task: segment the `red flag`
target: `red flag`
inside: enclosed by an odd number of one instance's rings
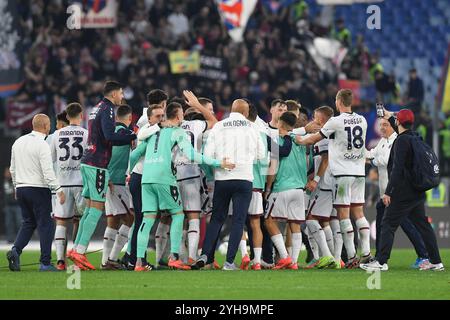
[[[15,129],[21,128],[24,129],[31,129],[32,127],[31,121],[34,116],[39,113],[43,113],[46,109],[46,105],[41,102],[19,102],[10,100],[7,106],[6,124],[8,128]]]

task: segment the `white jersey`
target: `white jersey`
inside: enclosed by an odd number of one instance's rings
[[[75,125],[70,125],[54,132],[50,146],[52,155],[52,159],[56,166],[56,175],[60,182],[61,186],[65,187],[72,186],[83,186],[80,170],[80,164],[83,153],[87,146],[88,132],[85,128]]]
[[[267,124],[267,134],[271,139],[274,142],[278,144],[279,134],[279,129],[271,126],[270,124]]]
[[[320,131],[322,136],[329,139],[329,166],[333,176],[358,176],[365,177],[365,144],[367,128],[367,122],[364,117],[356,113],[342,113],[338,116],[330,118]]]
[[[55,136],[56,131],[53,133],[48,135],[45,140],[50,147],[51,151],[52,150],[52,146],[53,140]],[[56,177],[58,177],[57,174],[57,164],[53,158],[53,169],[55,173]],[[52,190],[52,194],[56,194],[53,192]]]
[[[313,156],[314,162],[314,175],[316,176],[318,172],[320,165],[322,161],[322,157],[321,157],[324,153],[328,153],[328,147],[329,143],[328,139],[323,139],[315,144],[314,147],[314,152]],[[322,178],[321,177],[319,188],[322,189],[327,190],[331,190],[332,178],[329,164],[326,170]]]
[[[187,132],[188,138],[192,145],[195,151],[200,152],[202,151],[203,134],[206,130],[208,125],[206,121],[202,120],[193,120],[189,121],[183,121],[180,126]],[[193,163],[185,156],[178,151],[175,159],[175,163],[177,170],[177,181],[201,176],[200,175],[200,169],[198,165]]]

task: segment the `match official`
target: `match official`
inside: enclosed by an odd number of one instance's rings
[[[17,139],[12,147],[11,162],[10,170],[18,201],[21,209],[23,221],[13,247],[7,254],[10,271],[20,271],[20,255],[30,240],[37,227],[39,234],[41,251],[40,264],[40,271],[58,271],[51,263],[51,251],[55,228],[54,222],[51,217],[52,208],[51,199],[51,189],[55,191],[62,205],[65,201],[65,196],[54,173],[50,147],[45,140],[50,130],[50,118],[44,114],[38,114],[33,117],[32,124],[33,128],[32,132]]]
[[[223,270],[240,270],[235,266],[234,261],[242,235],[252,196],[253,168],[254,161],[265,158],[267,153],[259,132],[247,118],[249,113],[249,105],[244,99],[238,99],[233,102],[230,117],[215,124],[209,135],[204,150],[205,155],[218,159],[227,159],[237,166],[231,171],[220,169],[215,169],[215,183],[213,201],[213,208],[211,220],[207,228],[201,257],[192,265],[192,269],[202,268],[206,264],[213,263],[215,251],[222,227],[227,217],[231,199],[233,203],[232,223],[226,259]]]

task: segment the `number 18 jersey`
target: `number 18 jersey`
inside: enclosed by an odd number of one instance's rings
[[[321,136],[329,139],[329,167],[333,176],[365,176],[365,146],[367,127],[367,122],[364,117],[356,113],[342,113],[338,116],[330,118],[320,131]]]
[[[77,186],[83,186],[80,170],[81,157],[87,145],[88,132],[86,129],[76,125],[70,125],[54,132],[51,144],[52,159],[56,165],[56,175],[58,178],[62,187]]]

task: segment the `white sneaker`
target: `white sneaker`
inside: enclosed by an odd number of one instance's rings
[[[426,261],[420,265],[419,270],[425,271],[424,270],[440,271],[444,271],[445,269],[443,264],[441,263],[437,264],[433,264],[428,261]]]
[[[241,270],[233,263],[231,263],[225,262],[223,266],[222,270],[227,271],[234,271]]]
[[[360,264],[360,268],[364,270],[371,271],[388,271],[388,266],[386,263],[382,265],[376,260],[371,260],[373,261],[364,264]]]

